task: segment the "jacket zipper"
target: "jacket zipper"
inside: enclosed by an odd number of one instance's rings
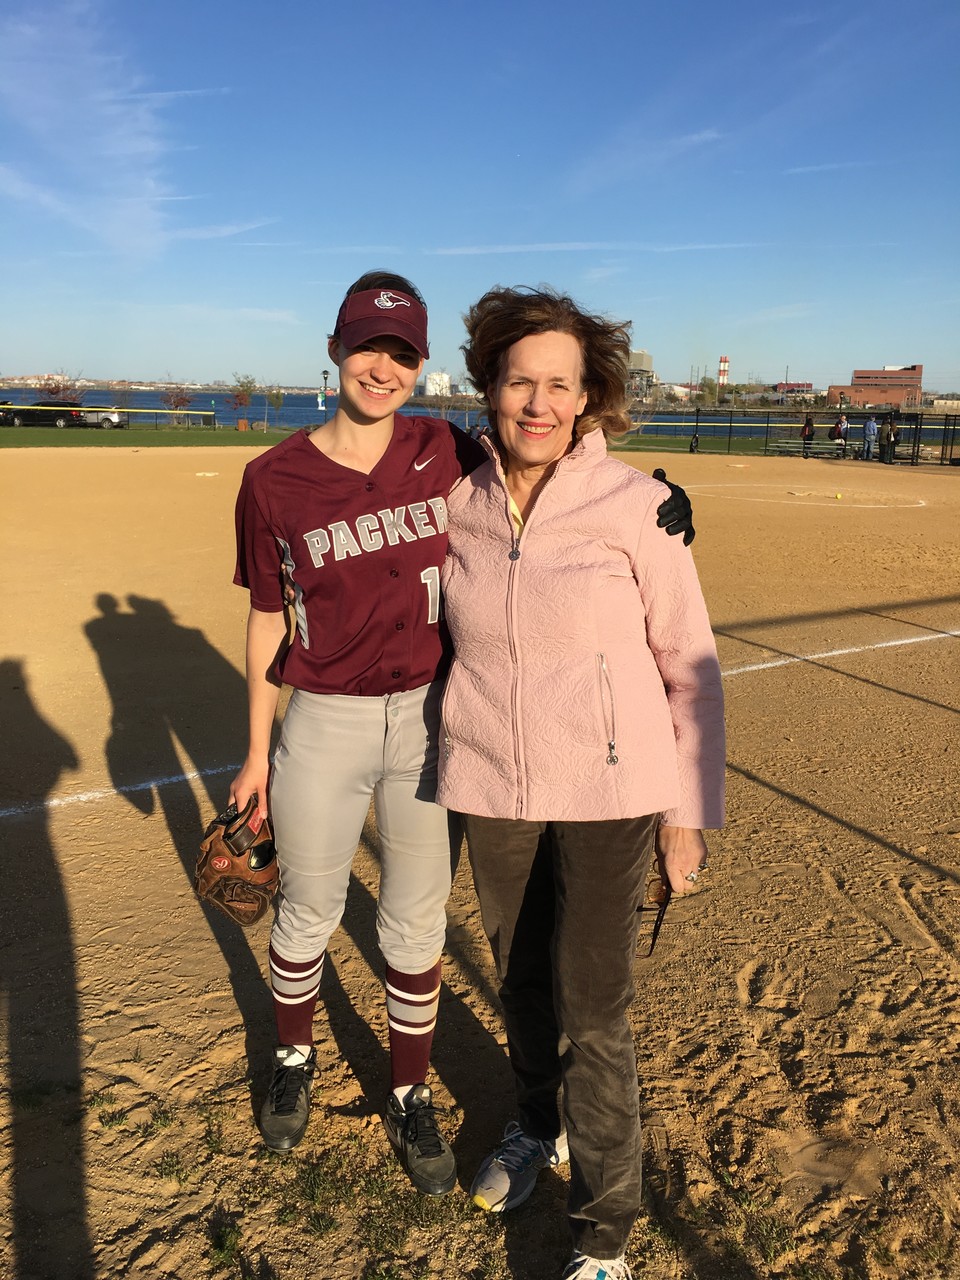
[[[604,653],[597,653],[600,684],[600,697],[607,737],[607,750],[606,763],[612,766],[618,764],[619,759],[616,753],[616,714],[614,692]],[[607,716],[607,706],[609,706],[609,720]]]
[[[514,541],[509,557],[506,609],[507,635],[512,666],[512,685],[511,698],[512,708],[514,757],[518,788],[517,799],[517,818],[523,818],[525,809],[524,801],[525,793],[525,784],[520,726],[520,673],[518,652],[516,642],[515,613],[516,579],[520,555],[516,545],[518,540],[514,529]],[[508,516],[513,525],[512,516]]]
[[[511,702],[513,729],[514,764],[517,782],[517,800],[516,817],[522,820],[525,810],[525,784],[520,727],[520,674],[515,621],[516,578],[519,571],[520,552],[519,547],[520,538],[511,512],[511,500],[499,458],[496,459],[496,467],[503,489],[506,517],[511,536],[506,599],[506,624],[508,645],[512,669],[511,676]]]
[[[506,514],[511,535],[511,546],[507,557],[511,563],[508,571],[507,606],[507,625],[508,639],[513,668],[512,707],[513,711],[515,766],[517,774],[518,790],[517,819],[524,818],[526,810],[526,788],[520,727],[520,673],[516,639],[515,615],[516,581],[521,557],[520,540],[511,509],[511,500],[505,473],[500,458],[495,456],[495,468],[504,492]],[[523,523],[523,533],[528,529],[533,512]],[[552,484],[555,477],[555,472],[548,480],[544,490]]]

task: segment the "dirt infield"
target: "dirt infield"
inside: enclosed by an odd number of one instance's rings
[[[5,1229],[0,1237],[0,1275],[17,1280],[193,1279],[217,1274],[263,1280],[489,1277],[553,1280],[565,1262],[564,1171],[544,1175],[530,1203],[502,1222],[473,1212],[461,1187],[439,1202],[416,1197],[395,1169],[377,1112],[387,1085],[380,963],[374,942],[375,832],[362,844],[347,916],[333,943],[318,1031],[322,1074],[308,1138],[286,1161],[263,1151],[251,1120],[266,1088],[272,1016],[264,976],[268,923],[247,935],[199,908],[188,880],[201,824],[220,803],[244,747],[243,593],[232,587],[232,506],[243,465],[257,449],[3,451],[2,759],[4,1070],[0,1115]],[[711,843],[713,867],[706,892],[671,907],[654,960],[638,960],[639,998],[633,1010],[647,1135],[647,1211],[630,1246],[637,1277],[748,1280],[958,1276],[960,929],[958,475],[945,470],[834,461],[642,455],[689,488],[697,513],[696,557],[718,640],[729,708],[729,824]],[[451,904],[446,979],[436,1046],[436,1084],[465,1184],[512,1111],[489,959],[463,865]]]

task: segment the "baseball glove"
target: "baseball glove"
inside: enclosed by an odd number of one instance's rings
[[[249,926],[257,922],[267,910],[278,888],[279,876],[270,822],[259,814],[255,793],[240,813],[233,803],[209,825],[202,840],[196,866],[194,888],[200,898],[216,907],[242,926]]]

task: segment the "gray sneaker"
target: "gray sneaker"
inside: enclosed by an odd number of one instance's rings
[[[299,1144],[307,1128],[310,1110],[310,1093],[316,1068],[316,1051],[312,1047],[307,1057],[292,1046],[280,1046],[274,1050],[274,1074],[268,1095],[261,1110],[260,1128],[266,1147],[279,1152],[290,1151]]]
[[[566,1137],[563,1133],[556,1141],[540,1140],[528,1136],[514,1120],[506,1126],[502,1143],[482,1164],[471,1187],[471,1198],[476,1205],[485,1211],[497,1213],[511,1209],[526,1201],[533,1192],[539,1172],[549,1166],[555,1166],[569,1158]]]
[[[563,1273],[561,1280],[632,1280],[632,1276],[624,1256],[611,1260],[599,1260],[575,1250],[571,1259]]]

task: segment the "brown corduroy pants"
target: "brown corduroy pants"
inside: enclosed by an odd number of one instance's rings
[[[603,1260],[621,1255],[641,1204],[641,1140],[635,1048],[626,1013],[635,995],[633,974],[639,918],[659,815],[615,821],[539,823],[462,815],[484,926],[497,967],[511,1062],[516,1079],[519,1121],[525,1133],[539,1139],[555,1139],[565,1124],[570,1148],[571,1178],[568,1213],[575,1248]],[[563,1122],[557,1100],[562,1087]]]

